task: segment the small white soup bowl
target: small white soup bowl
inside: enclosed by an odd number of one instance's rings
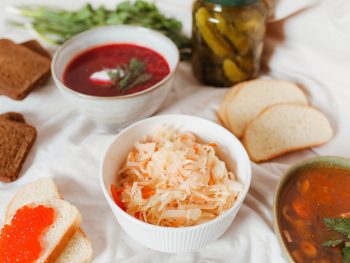
[[[106,127],[117,128],[123,127],[135,121],[148,117],[158,110],[171,89],[174,76],[179,60],[179,53],[175,44],[167,37],[156,31],[137,26],[121,25],[103,26],[82,33],[72,38],[60,47],[54,56],[51,69],[54,81],[61,92],[72,102],[76,109],[88,118],[96,123]],[[134,44],[148,48],[163,56],[170,68],[170,73],[162,80],[153,86],[143,91],[128,95],[105,97],[86,95],[75,91],[66,86],[63,81],[64,70],[71,60],[79,54],[93,47],[112,43],[125,43]]]
[[[133,238],[145,246],[152,249],[168,253],[186,252],[203,247],[216,240],[228,229],[236,215],[244,200],[249,188],[251,180],[251,167],[248,155],[238,139],[232,135],[229,131],[217,124],[201,118],[185,115],[161,115],[140,121],[128,127],[118,134],[109,147],[102,160],[100,170],[100,181],[103,192],[115,216],[123,229],[127,233]],[[164,124],[168,124],[177,129],[187,131],[193,132],[201,142],[212,143],[217,144],[219,158],[225,162],[228,169],[234,172],[239,182],[243,183],[243,190],[239,194],[233,206],[225,212],[216,218],[208,222],[194,226],[177,228],[173,227],[165,227],[149,224],[132,217],[116,205],[111,194],[110,189],[111,184],[115,184],[118,174],[126,159],[128,152],[132,149],[135,142],[139,141],[148,135],[152,135],[156,130]]]

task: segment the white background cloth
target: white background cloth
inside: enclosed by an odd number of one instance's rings
[[[115,262],[285,262],[273,230],[272,217],[273,194],[280,177],[290,164],[315,155],[336,155],[350,158],[350,2],[346,0],[324,0],[311,7],[290,16],[290,11],[294,9],[285,5],[275,13],[289,18],[270,24],[263,58],[265,75],[297,82],[304,88],[313,106],[323,111],[330,119],[335,133],[334,138],[324,146],[289,154],[266,163],[257,165],[252,162],[253,176],[250,191],[243,205],[229,230],[217,241],[192,253],[176,254],[159,253],[146,248],[130,238],[120,227],[103,197],[98,178],[100,159],[115,135],[105,133],[74,110],[59,92],[52,81],[46,86],[35,90],[24,101],[15,101],[0,95],[0,112],[15,111],[23,113],[28,123],[34,125],[38,132],[38,138],[26,161],[20,178],[15,182],[7,184],[0,183],[0,214],[4,213],[6,205],[18,188],[40,177],[53,177],[65,199],[79,208],[83,217],[82,227],[87,233],[92,243],[94,251],[94,262],[108,263]],[[226,90],[201,86],[194,78],[189,64],[183,62],[177,72],[173,90],[158,114],[173,113],[182,113],[195,115],[218,122],[215,112]],[[191,2],[184,0],[155,1],[163,11],[170,15],[176,16],[183,21],[185,32],[190,33],[191,17]],[[1,0],[0,21],[0,37],[7,37],[19,42],[30,39],[34,36],[24,30],[13,28],[4,21],[4,7],[12,0]],[[80,7],[85,1],[61,0],[50,4],[72,9]],[[115,6],[116,1],[101,0],[92,2],[96,4],[104,3],[109,7]],[[15,3],[48,3],[48,1],[22,1]],[[305,6],[314,1],[300,1]],[[283,6],[281,0],[277,6]]]

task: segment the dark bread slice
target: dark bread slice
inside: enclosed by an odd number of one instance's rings
[[[30,40],[25,42],[24,42],[20,44],[20,45],[30,49],[31,50],[42,56],[47,57],[45,58],[51,59],[51,56],[49,52],[44,48],[43,48],[37,40]]]
[[[14,112],[8,112],[0,115],[0,119],[5,119],[13,121],[22,123],[26,123],[24,118],[22,114]]]
[[[30,40],[20,44],[20,45],[25,47],[38,54],[42,56],[51,60],[51,56],[49,52],[41,46],[39,42],[35,40]],[[45,78],[44,76],[37,84],[39,86],[43,85],[50,79],[50,75],[52,74],[47,74]]]
[[[32,89],[41,84],[50,76],[50,65],[51,63],[50,59],[46,58],[23,46],[15,44],[13,41],[6,39],[0,39],[0,95],[5,95],[17,100],[22,100],[27,96]]]
[[[19,122],[8,120],[3,117],[0,121],[0,181],[7,182],[15,181],[18,177],[22,168],[24,162],[36,138],[36,129],[29,125]]]

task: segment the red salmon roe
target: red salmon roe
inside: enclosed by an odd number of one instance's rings
[[[31,263],[39,258],[42,252],[42,248],[40,243],[41,237],[44,232],[54,221],[54,209],[41,205],[34,207],[24,206],[18,210],[12,219],[10,224],[6,224],[2,229],[0,233],[0,263],[11,263],[15,262],[26,263]]]

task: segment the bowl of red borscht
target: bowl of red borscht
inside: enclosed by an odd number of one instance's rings
[[[61,46],[54,56],[52,64],[52,74],[57,87],[63,94],[75,107],[81,113],[91,120],[100,125],[113,128],[120,128],[151,115],[159,109],[172,87],[173,78],[179,61],[179,53],[175,44],[167,37],[156,31],[136,26],[119,25],[115,26],[105,26],[86,31],[74,37]]]

